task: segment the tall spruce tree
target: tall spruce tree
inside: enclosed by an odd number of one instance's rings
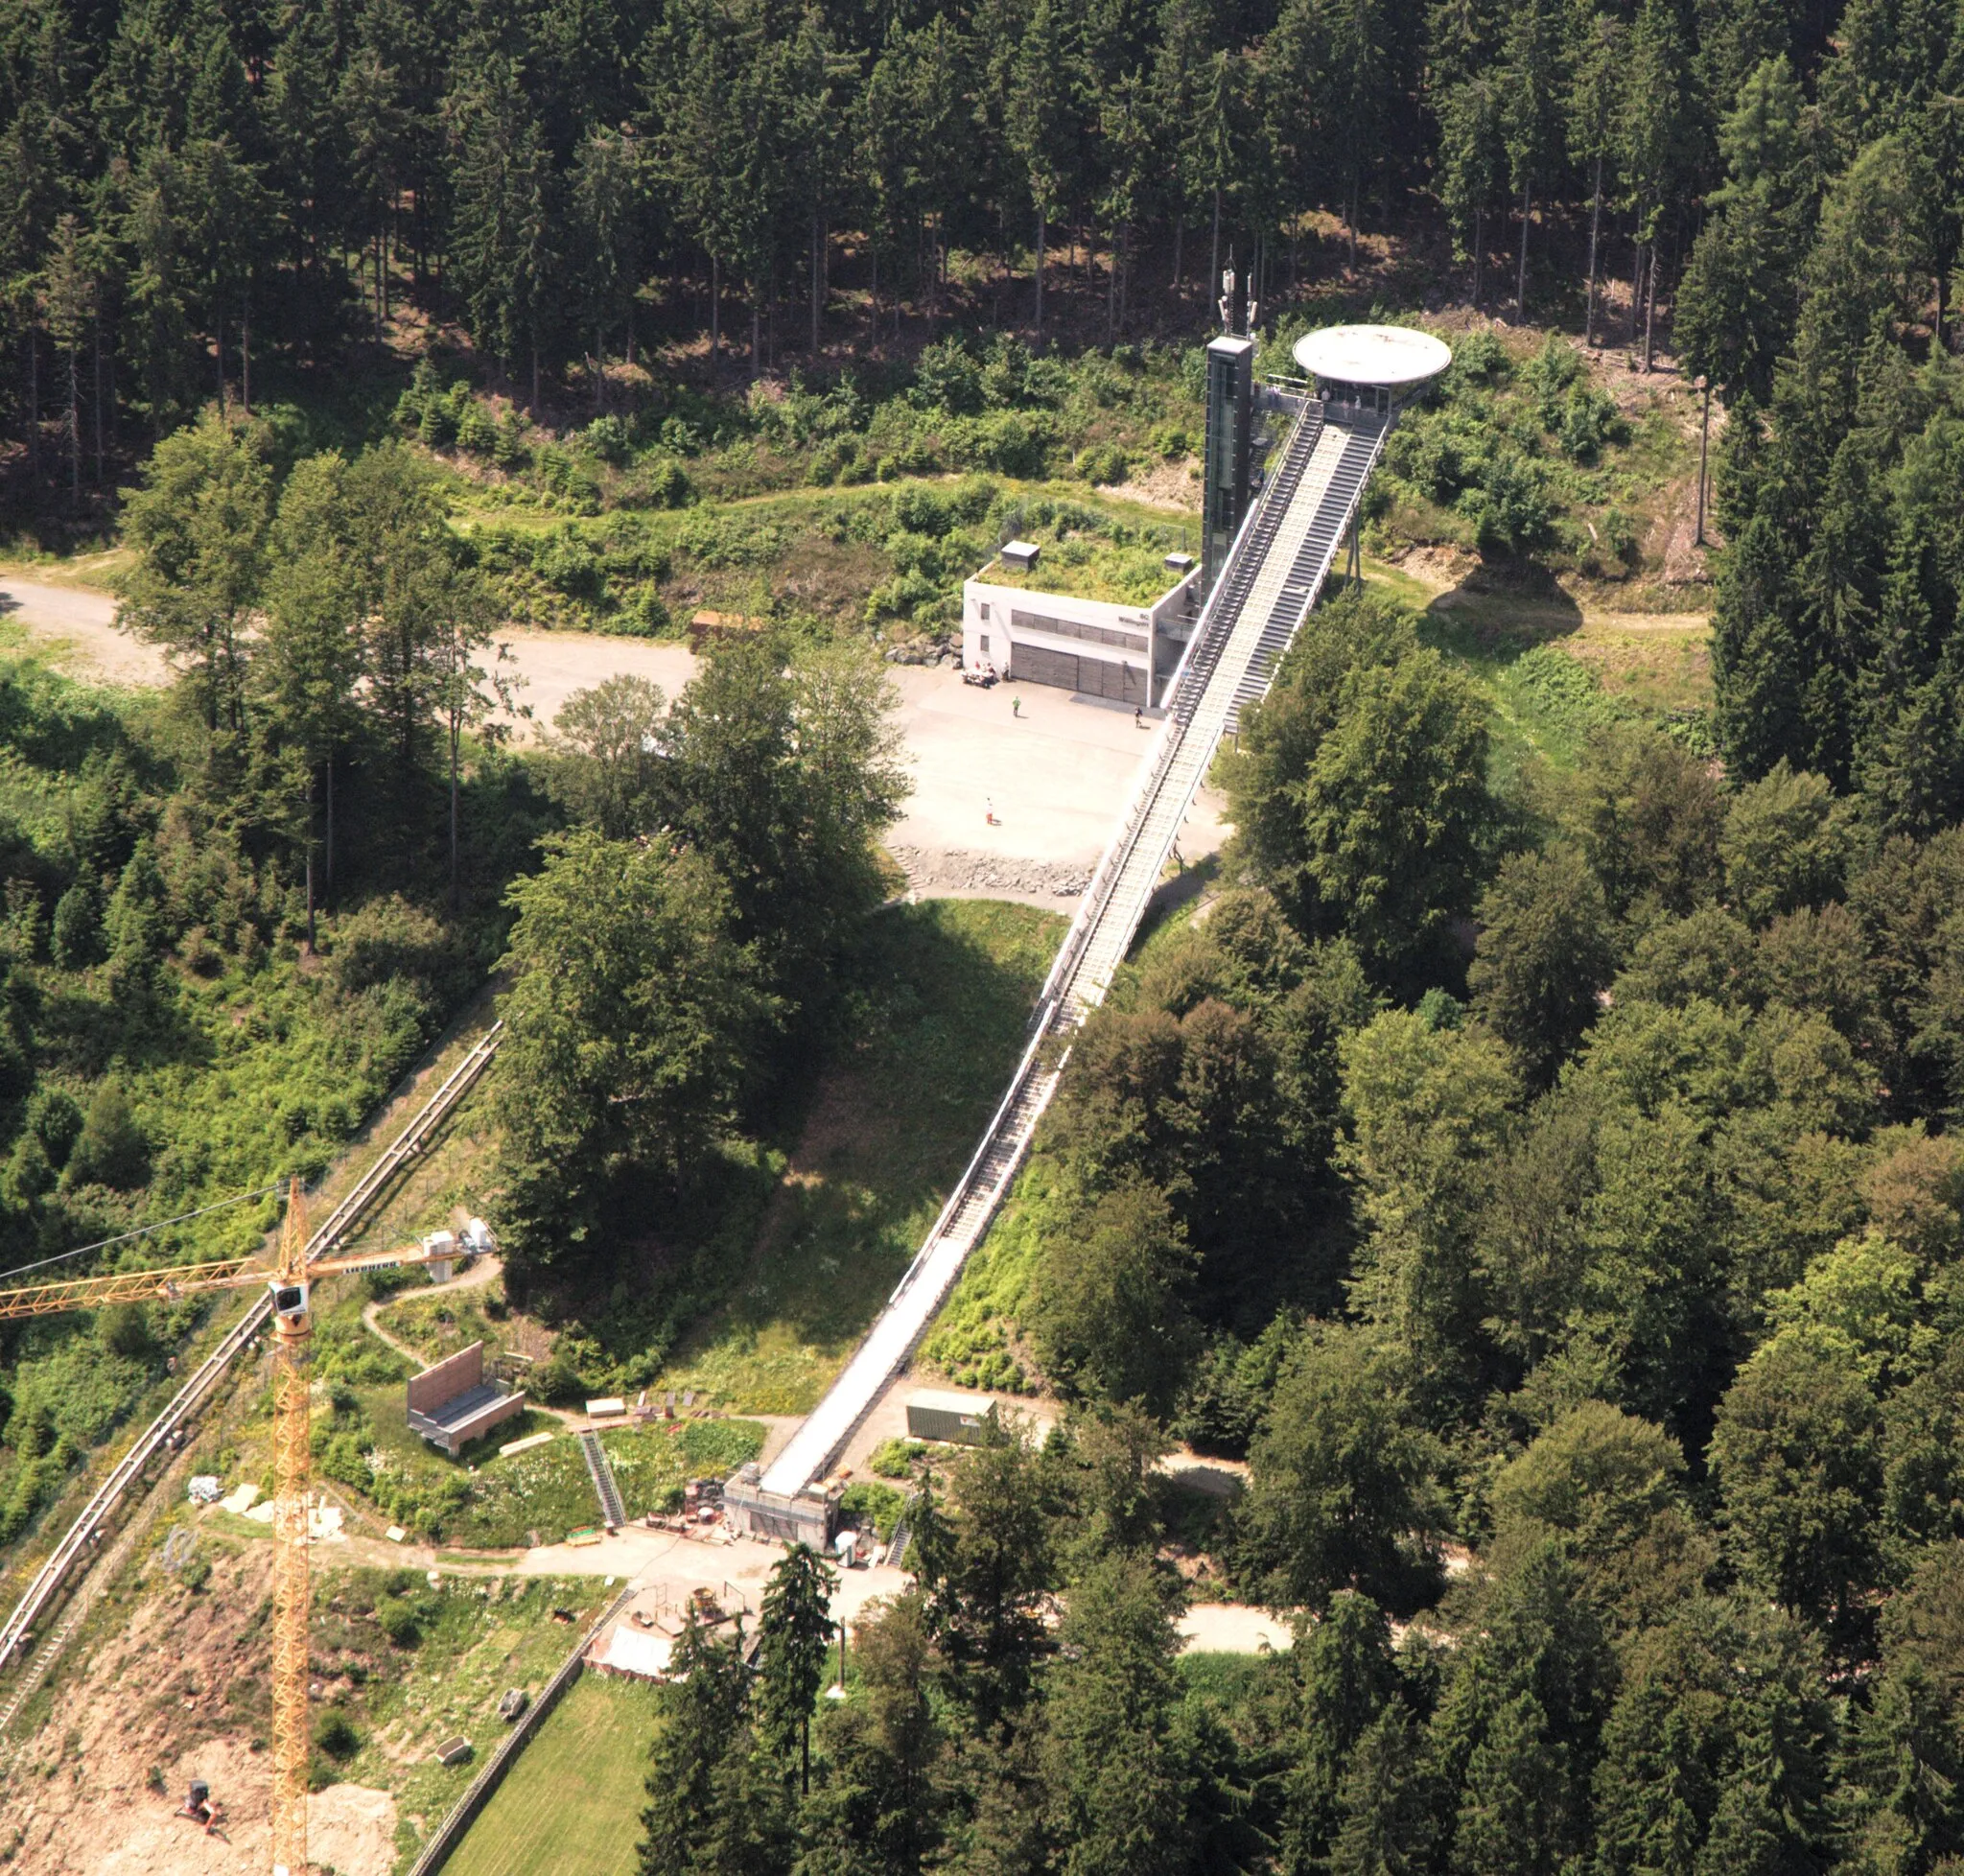
[[[783,1753],[795,1736],[799,1744],[801,1790],[808,1794],[810,1783],[810,1730],[812,1712],[823,1680],[829,1645],[834,1627],[828,1610],[838,1581],[835,1572],[806,1545],[796,1543],[771,1573],[760,1614],[759,1682],[760,1721],[768,1743]]]

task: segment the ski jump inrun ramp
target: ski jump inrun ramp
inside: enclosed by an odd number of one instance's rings
[[[791,1496],[827,1472],[888,1384],[909,1360],[1006,1194],[1061,1076],[1073,1033],[1103,997],[1129,950],[1221,739],[1236,727],[1240,708],[1264,694],[1274,667],[1318,598],[1390,428],[1387,417],[1305,397],[1267,483],[1243,524],[1169,690],[1170,702],[1122,821],[1099,863],[1040,997],[1027,1048],[979,1146],[914,1259],[853,1357],[760,1481],[764,1492]]]

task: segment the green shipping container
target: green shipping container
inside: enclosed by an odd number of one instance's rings
[[[972,1395],[942,1390],[920,1390],[908,1395],[905,1405],[908,1436],[915,1440],[975,1443],[983,1438],[982,1429],[997,1404],[993,1396]]]

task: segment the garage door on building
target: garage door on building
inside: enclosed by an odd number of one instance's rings
[[[1134,705],[1142,705],[1147,701],[1144,666],[1083,657],[1079,660],[1079,693],[1109,698]]]
[[[1079,687],[1079,657],[1018,642],[1014,645],[1012,673],[1017,680],[1057,687],[1075,692]]]
[[[1107,697],[1136,706],[1147,702],[1144,666],[1068,654],[1017,642],[1014,647],[1012,673],[1017,680],[1062,688],[1084,694]]]

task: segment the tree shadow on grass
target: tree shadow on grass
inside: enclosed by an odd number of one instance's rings
[[[1485,670],[1500,668],[1534,647],[1573,634],[1582,625],[1582,612],[1574,598],[1538,569],[1527,564],[1501,576],[1486,568],[1474,569],[1458,586],[1435,598],[1420,616],[1418,629],[1421,642]]]
[[[849,1007],[796,1128],[796,1142],[771,1161],[779,1170],[742,1261],[725,1270],[723,1293],[684,1337],[671,1367],[720,1395],[764,1411],[797,1411],[809,1405],[899,1279],[972,1152],[1025,1045],[1033,1003],[1064,929],[1058,915],[994,902],[934,901],[888,907],[873,922],[842,991]]]

